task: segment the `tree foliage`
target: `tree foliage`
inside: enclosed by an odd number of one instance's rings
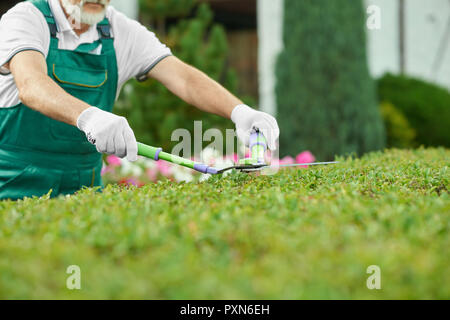
[[[161,146],[169,150],[176,144],[170,141],[172,133],[175,129],[182,128],[188,129],[192,134],[195,120],[203,121],[203,129],[214,128],[222,129],[233,128],[231,121],[201,111],[189,105],[177,97],[162,85],[154,80],[149,80],[142,83],[134,81],[126,86],[117,104],[117,111],[128,118],[139,140],[145,143]],[[207,4],[200,4],[197,9],[195,18],[181,20],[178,24],[170,29],[166,38],[160,39],[172,49],[173,54],[185,62],[198,68],[233,92],[237,89],[237,78],[234,72],[227,67],[228,46],[225,31],[223,27],[213,22],[213,13]],[[155,6],[159,3],[173,4],[171,1],[145,1]]]
[[[279,108],[279,120],[282,131],[280,153],[286,154],[305,149],[310,150],[322,160],[333,158],[336,154],[361,153],[382,148],[385,140],[384,126],[379,112],[374,81],[370,78],[367,65],[364,15],[361,1],[331,0],[285,0],[284,39],[285,48],[279,57],[277,65],[277,101]]]

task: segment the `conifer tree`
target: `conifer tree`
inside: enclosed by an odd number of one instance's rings
[[[366,52],[365,17],[361,0],[285,0],[284,37],[285,50],[280,54],[277,64],[277,83],[276,87],[279,123],[281,129],[280,154],[297,154],[299,150],[311,150],[319,160],[330,160],[336,155],[354,153],[361,154],[368,151],[383,148],[385,139],[384,126],[381,118],[376,96],[376,85],[369,75]]]

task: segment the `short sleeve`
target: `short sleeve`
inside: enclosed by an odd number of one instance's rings
[[[119,86],[122,86],[125,82],[134,77],[141,78],[147,74],[156,64],[165,58],[172,55],[171,50],[165,45],[159,41],[155,34],[138,22],[127,17],[110,6],[108,13],[111,24],[115,41],[116,57],[118,62],[119,74]]]
[[[21,2],[12,8],[6,13],[2,17],[0,21],[0,74],[7,76],[10,72],[4,65],[10,61],[16,54],[22,51],[31,50],[40,52],[47,57],[50,38],[47,24],[44,17],[38,9],[32,4],[28,2]]]

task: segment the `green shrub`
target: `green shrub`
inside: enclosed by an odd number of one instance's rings
[[[406,118],[397,108],[390,103],[385,102],[380,105],[381,113],[385,123],[387,138],[387,147],[402,148],[414,147],[414,140],[416,136],[415,130],[411,128],[411,127]]]
[[[450,240],[450,182],[448,162],[450,151],[442,149],[394,150],[365,155],[362,159],[341,159],[338,165],[295,170],[287,169],[274,176],[256,176],[252,174],[234,174],[225,178],[217,177],[202,183],[185,183],[163,182],[148,185],[140,189],[108,186],[101,195],[87,189],[74,196],[53,199],[28,199],[18,202],[0,201],[0,299],[306,299],[448,299],[450,295],[450,275],[448,265],[448,252]],[[382,290],[367,290],[367,269],[371,264],[380,266],[382,273]],[[82,290],[66,289],[67,267],[75,264],[81,268]]]
[[[445,89],[418,79],[405,76],[399,76],[387,74],[378,81],[378,90],[380,99],[391,103],[403,113],[417,134],[416,140],[416,144],[427,146],[441,146],[450,147],[450,92]]]
[[[281,154],[292,154],[298,150],[309,150],[321,160],[331,159],[335,156],[355,152],[361,154],[368,151],[384,148],[385,133],[382,120],[379,112],[374,81],[369,76],[366,53],[365,20],[362,1],[334,0],[317,0],[311,1],[285,0],[284,39],[285,48],[278,59],[277,72],[277,85],[276,90],[279,113],[278,117],[282,131],[280,143]]]

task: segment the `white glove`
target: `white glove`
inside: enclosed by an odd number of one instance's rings
[[[236,132],[239,139],[247,146],[249,145],[249,139],[254,127],[258,128],[267,140],[269,149],[273,151],[276,150],[276,140],[278,139],[280,132],[276,119],[272,116],[266,113],[255,110],[246,105],[237,105],[232,112],[231,119],[236,124]]]
[[[86,136],[90,143],[96,146],[97,151],[101,153],[113,154],[121,158],[127,157],[127,160],[132,161],[137,161],[137,142],[133,132],[128,123],[126,118],[118,116],[95,107],[90,107],[81,113],[77,120],[77,127],[86,134]]]

